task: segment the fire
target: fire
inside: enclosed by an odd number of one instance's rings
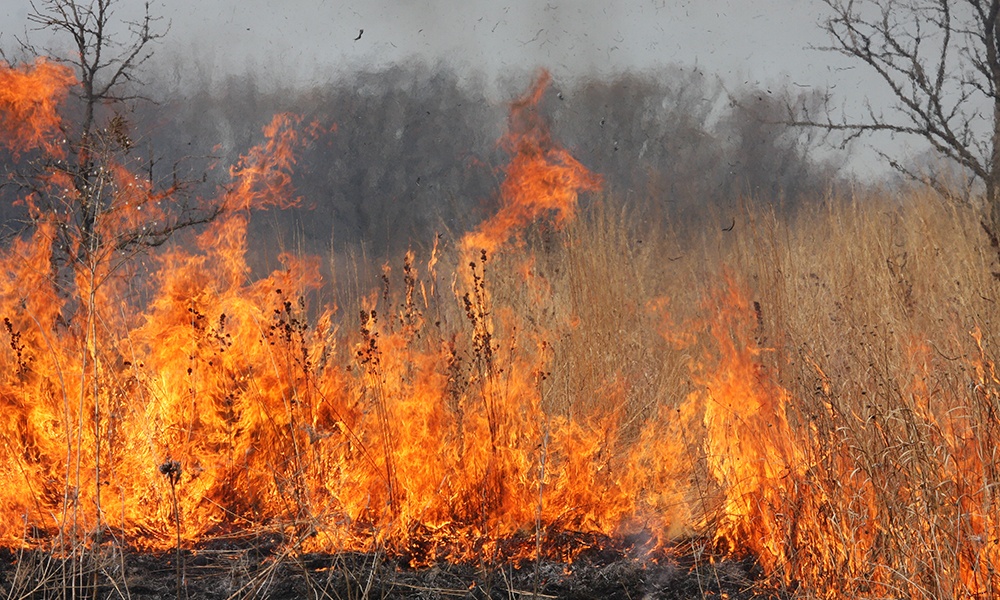
[[[608,372],[592,398],[554,402],[560,344],[581,325],[581,317],[556,303],[561,283],[544,275],[546,258],[508,247],[532,222],[549,216],[559,226],[572,221],[580,192],[598,191],[601,181],[552,139],[537,106],[550,80],[546,74],[513,106],[504,145],[510,152],[498,213],[458,241],[455,260],[438,239],[425,263],[408,252],[398,273],[385,266],[385,288],[349,310],[319,302],[324,284],[319,258],[283,254],[275,271],[255,277],[247,265],[251,211],[298,205],[292,182],[296,150],[324,130],[281,114],[263,129],[263,140],[230,169],[231,181],[198,205],[214,218],[184,240],[133,260],[125,249],[177,222],[168,194],[130,168],[125,152],[109,152],[99,177],[104,208],[85,235],[65,236],[72,222],[27,197],[38,226],[0,250],[0,314],[4,343],[0,364],[0,543],[66,552],[111,541],[148,549],[194,546],[221,536],[279,534],[291,552],[386,551],[420,565],[442,560],[475,561],[553,556],[570,561],[589,544],[641,539],[635,553],[663,551],[680,537],[709,540],[720,555],[749,555],[784,585],[824,590],[824,594],[914,595],[934,574],[947,573],[936,587],[955,597],[985,596],[996,590],[1000,525],[992,492],[998,456],[992,432],[1000,382],[980,329],[958,336],[975,349],[960,359],[971,382],[946,393],[929,385],[935,351],[916,334],[900,361],[912,382],[898,387],[838,381],[827,359],[801,349],[802,364],[817,382],[809,397],[780,375],[789,357],[758,336],[764,318],[748,284],[732,272],[701,293],[700,318],[672,319],[677,301],[649,301],[644,318],[661,318],[664,338],[687,360],[686,386],[670,399],[644,399],[640,410],[625,405],[631,380],[622,372]],[[38,152],[58,159],[59,102],[74,81],[60,68],[44,61],[0,74],[12,82],[0,94],[4,142],[14,155]],[[84,200],[58,168],[41,179],[66,207]],[[437,274],[452,259],[459,263],[454,298],[439,298]],[[932,572],[935,556],[910,550],[948,546],[952,562]],[[507,272],[507,286],[497,294],[497,273]]]
[[[63,156],[65,149],[61,142],[59,107],[71,87],[78,83],[70,68],[40,57],[33,64],[14,67],[0,62],[0,141],[18,158],[21,153],[31,150],[38,149],[55,158]]]
[[[729,552],[747,548],[766,561],[786,559],[781,533],[769,529],[780,524],[787,482],[797,480],[802,474],[804,459],[787,419],[786,408],[790,400],[789,394],[773,383],[756,357],[768,349],[750,344],[754,336],[750,305],[745,292],[730,277],[725,288],[705,297],[703,311],[715,317],[703,324],[704,331],[714,343],[709,346],[710,352],[691,367],[699,388],[686,401],[700,407],[705,428],[705,451],[709,469],[726,494],[724,503],[715,523],[717,539],[726,545]]]
[[[236,164],[229,169],[233,184],[225,193],[224,202],[229,210],[245,210],[270,207],[288,208],[299,205],[300,199],[295,196],[291,183],[291,176],[294,170],[295,160],[294,150],[302,143],[298,129],[302,120],[295,115],[279,114],[263,130],[267,142],[255,147]],[[318,135],[320,129],[315,125],[311,125],[311,136]]]
[[[480,552],[517,557],[537,551],[575,553],[568,546],[549,548],[563,531],[611,536],[647,528],[655,541],[677,502],[663,488],[677,462],[666,452],[617,440],[614,415],[551,416],[544,411],[547,330],[523,331],[514,312],[491,304],[484,248],[496,249],[531,220],[555,210],[557,222],[571,218],[579,190],[596,189],[600,181],[552,141],[533,109],[549,80],[545,75],[527,98],[514,104],[509,146],[514,154],[502,191],[505,207],[462,245],[482,251],[449,334],[427,323],[427,287],[433,291],[437,250],[428,262],[429,280],[422,278],[412,254],[405,259],[400,297],[372,298],[348,326],[335,307],[310,307],[307,300],[322,286],[318,259],[283,255],[281,269],[254,281],[246,264],[249,210],[297,204],[290,182],[301,123],[281,114],[264,131],[266,141],[246,154],[230,171],[233,181],[205,204],[222,207],[217,217],[186,246],[171,246],[146,262],[148,289],[127,302],[131,271],[105,261],[108,254],[94,253],[92,267],[77,272],[75,298],[66,298],[50,275],[55,224],[44,220],[31,239],[17,240],[7,251],[2,307],[10,346],[1,393],[7,405],[2,463],[10,486],[0,492],[0,508],[12,518],[0,531],[3,544],[47,544],[56,550],[84,538],[98,543],[109,535],[140,547],[169,548],[177,532],[185,545],[235,532],[279,531],[298,549],[334,550],[387,548],[420,564],[440,559],[465,560]],[[156,221],[171,219],[148,182],[112,160],[108,179],[113,207],[96,226],[97,245],[144,224],[138,206]],[[56,175],[51,183],[72,189]]]
[[[574,217],[579,193],[600,190],[602,179],[588,170],[568,152],[553,141],[538,106],[551,81],[551,76],[543,70],[527,94],[511,104],[508,133],[501,141],[501,145],[513,156],[504,171],[505,178],[501,186],[501,208],[496,214],[462,239],[462,246],[469,254],[485,250],[492,253],[512,237],[517,235],[524,226],[541,217],[552,214],[557,225],[566,223]]]

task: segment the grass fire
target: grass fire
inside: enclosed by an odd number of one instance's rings
[[[331,290],[347,278],[321,256],[287,249],[261,269],[254,218],[315,203],[293,185],[302,155],[337,138],[350,125],[282,113],[268,121],[214,189],[188,184],[175,170],[158,178],[122,114],[80,129],[67,120],[65,105],[82,84],[62,63],[42,59],[20,65],[0,64],[0,143],[26,224],[0,248],[0,540],[7,597],[128,597],[124,555],[163,556],[177,572],[177,597],[205,560],[246,544],[267,545],[272,566],[322,561],[322,568],[301,567],[317,597],[339,597],[317,581],[339,568],[350,596],[368,596],[379,560],[417,571],[464,565],[494,575],[457,589],[396,583],[411,592],[478,597],[517,594],[551,597],[560,572],[604,553],[626,561],[655,597],[984,598],[1000,594],[999,419],[996,252],[975,208],[922,190],[834,192],[787,213],[748,197],[720,219],[653,220],[554,137],[544,104],[553,83],[545,72],[508,109],[493,210],[473,226],[422,240],[381,266],[373,286],[349,297]],[[648,573],[668,567],[697,575],[697,592],[658,589]],[[735,588],[722,585],[727,564],[752,564]],[[262,593],[267,575],[230,591],[229,598]],[[532,592],[516,591],[514,567],[534,573]]]

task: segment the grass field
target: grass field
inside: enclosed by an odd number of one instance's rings
[[[313,305],[325,293],[317,259],[286,257],[286,267],[259,281],[246,280],[238,221],[202,236],[199,250],[168,252],[152,270],[145,311],[139,313],[101,297],[91,352],[81,353],[80,330],[45,320],[42,307],[54,297],[40,278],[26,297],[24,273],[12,268],[5,284],[4,471],[9,482],[2,494],[7,545],[31,542],[66,554],[96,541],[166,549],[240,531],[282,531],[292,550],[379,550],[411,557],[413,564],[483,557],[571,556],[577,549],[556,544],[560,532],[598,533],[612,538],[646,532],[650,553],[679,539],[705,539],[713,556],[755,556],[775,583],[802,597],[978,598],[997,594],[1000,540],[996,494],[999,384],[995,370],[996,256],[971,209],[953,206],[931,195],[912,193],[827,200],[785,216],[749,202],[737,213],[686,226],[645,224],[642,211],[601,197],[561,228],[540,222],[487,257],[445,243],[435,254],[385,266],[382,286],[351,306]],[[6,259],[26,258],[28,249],[14,247]]]
[[[44,90],[13,96],[2,140],[13,154],[31,153],[35,186],[24,200],[34,220],[0,251],[0,544],[9,552],[30,548],[39,568],[14,560],[19,586],[8,595],[33,595],[42,579],[66,598],[97,590],[95,564],[130,551],[176,552],[178,597],[183,589],[182,553],[224,540],[265,540],[282,560],[307,555],[374,557],[390,556],[410,566],[567,563],[596,545],[624,547],[639,562],[676,552],[697,556],[694,569],[729,557],[755,560],[772,586],[802,598],[985,598],[1000,595],[1000,507],[997,502],[1000,382],[996,373],[998,250],[981,229],[978,211],[920,191],[869,192],[825,198],[780,212],[765,197],[677,222],[660,217],[669,197],[625,202],[553,140],[537,107],[547,91],[547,73],[511,106],[497,212],[469,232],[454,232],[386,264],[284,251],[263,274],[247,266],[274,243],[249,234],[252,212],[298,205],[291,186],[296,148],[332,131],[280,114],[264,130],[266,141],[250,149],[230,170],[231,182],[190,206],[145,179],[126,139],[83,144],[69,167],[56,106],[75,82],[65,72]],[[53,68],[43,61],[7,74],[30,83],[52,78]]]

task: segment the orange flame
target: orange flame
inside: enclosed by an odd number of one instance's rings
[[[301,142],[298,128],[302,118],[292,115],[279,113],[264,129],[267,143],[253,148],[230,169],[230,174],[235,184],[225,192],[224,205],[231,210],[246,210],[256,208],[290,208],[299,204],[301,199],[293,194],[291,178],[295,163],[294,150],[298,148]],[[314,135],[318,132],[312,129]]]
[[[501,208],[496,214],[463,238],[461,245],[467,256],[483,250],[492,253],[512,237],[518,235],[523,227],[537,219],[552,214],[557,225],[567,222],[575,215],[579,191],[598,191],[603,183],[601,177],[590,172],[576,159],[552,140],[549,128],[537,108],[551,81],[550,73],[542,71],[527,94],[511,104],[508,133],[500,143],[513,157],[505,170],[505,179],[501,186]]]
[[[637,528],[664,529],[667,472],[675,462],[645,448],[618,450],[610,416],[548,417],[542,409],[545,344],[517,334],[515,315],[493,307],[480,270],[467,298],[468,339],[439,334],[424,321],[416,293],[426,291],[412,255],[406,257],[402,302],[391,310],[378,310],[378,299],[362,312],[356,340],[340,338],[332,307],[309,310],[304,299],[321,285],[318,260],[284,255],[282,269],[254,282],[246,265],[248,209],[297,204],[291,186],[298,119],[280,114],[265,130],[267,141],[241,158],[217,201],[227,209],[186,249],[176,245],[157,256],[147,277],[154,293],[143,303],[120,303],[126,288],[112,281],[96,290],[95,316],[81,310],[75,318],[103,324],[92,333],[78,324],[60,322],[61,293],[48,274],[53,224],[38,228],[31,243],[17,241],[4,262],[15,266],[0,289],[10,344],[0,395],[12,409],[4,426],[3,464],[12,486],[0,491],[0,508],[13,518],[0,531],[3,543],[25,542],[25,528],[56,543],[113,530],[134,545],[169,548],[175,526],[188,544],[220,532],[274,528],[300,539],[301,548],[362,550],[384,545],[421,563],[444,557],[464,560],[479,551],[503,552],[504,540],[522,540],[516,554],[530,553],[529,540],[568,531],[606,535]],[[531,97],[514,107],[515,155],[503,193],[509,204],[482,231],[497,244],[546,210],[557,210],[560,221],[571,217],[577,190],[599,182],[549,139],[529,111],[548,81],[543,77]],[[117,201],[102,223],[104,240],[143,224],[137,206],[157,220],[166,218],[148,183],[119,165],[110,165]],[[80,297],[90,294],[92,280],[79,276]],[[436,253],[428,261],[432,292]],[[643,470],[630,469],[630,461],[643,462]]]
[[[15,67],[0,62],[0,142],[11,151],[16,160],[21,153],[39,149],[51,156],[58,158],[64,156],[65,149],[61,142],[60,127],[61,121],[57,108],[66,97],[69,89],[78,83],[70,68],[39,57],[33,64]]]
[[[714,317],[701,324],[712,341],[712,353],[693,363],[692,373],[698,385],[687,401],[701,407],[705,429],[704,444],[709,470],[725,492],[725,501],[719,513],[711,515],[717,540],[725,545],[728,553],[750,551],[771,569],[787,558],[781,533],[773,529],[780,526],[781,515],[789,486],[801,476],[804,460],[785,412],[790,399],[789,393],[774,383],[756,358],[767,350],[754,344],[752,312],[745,291],[728,276],[726,287],[709,295],[705,300],[704,311]]]

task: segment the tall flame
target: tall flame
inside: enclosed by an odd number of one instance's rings
[[[572,219],[576,213],[578,194],[582,191],[596,191],[601,188],[602,178],[588,170],[568,152],[554,142],[538,106],[551,82],[551,75],[546,71],[542,71],[529,92],[511,104],[508,133],[501,141],[501,146],[511,154],[511,159],[505,170],[505,178],[501,186],[501,207],[497,213],[463,238],[462,245],[467,254],[485,250],[491,254],[511,238],[518,235],[524,226],[543,216],[553,215],[556,224],[563,224]]]
[[[64,155],[65,149],[61,142],[60,128],[61,120],[58,113],[58,107],[67,95],[68,90],[78,82],[70,68],[39,57],[34,63],[13,67],[0,60],[0,143],[5,146],[17,157],[23,152],[40,149],[50,156],[59,157]]]

